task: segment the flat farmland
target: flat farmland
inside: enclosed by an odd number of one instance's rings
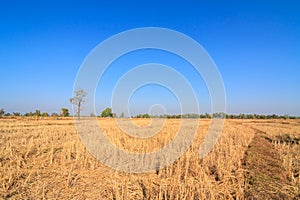
[[[90,154],[80,140],[73,118],[65,118],[57,119],[51,118],[37,119],[22,117],[18,118],[0,118],[0,198],[7,199],[300,199],[300,120],[232,120],[226,119],[223,128],[221,136],[210,154],[203,159],[199,159],[199,149],[207,132],[210,123],[208,119],[199,120],[199,125],[196,136],[192,144],[180,158],[170,165],[157,171],[149,173],[127,173],[113,169],[103,164]],[[101,129],[118,148],[133,152],[147,152],[161,148],[167,144],[175,137],[182,120],[178,119],[166,119],[162,127],[157,134],[145,139],[135,138],[124,133],[116,124],[115,119],[98,119]],[[145,127],[152,122],[148,119],[131,119],[135,124]]]

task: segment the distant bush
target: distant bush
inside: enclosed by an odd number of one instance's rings
[[[69,110],[66,108],[61,108],[61,113],[59,114],[63,117],[67,117],[71,114],[69,114]]]
[[[112,113],[112,109],[110,108],[106,108],[106,109],[102,111],[101,116],[102,117],[106,118],[107,117],[112,117],[115,115]]]

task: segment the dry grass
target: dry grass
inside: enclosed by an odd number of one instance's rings
[[[161,170],[157,176],[156,172],[144,174],[129,174],[114,170],[98,162],[94,157],[90,155],[82,144],[78,136],[72,119],[59,120],[53,119],[46,119],[38,120],[22,118],[18,119],[0,119],[0,197],[16,199],[156,199],[244,199],[245,189],[245,170],[243,164],[244,154],[258,129],[265,132],[271,138],[275,138],[276,135],[286,133],[300,137],[300,121],[252,120],[227,120],[224,126],[223,133],[213,151],[201,161],[198,157],[198,152],[209,125],[210,120],[201,120],[194,143],[182,157],[173,164]],[[166,121],[163,129],[156,135],[148,139],[138,139],[127,136],[116,126],[113,119],[100,119],[99,122],[103,130],[111,141],[121,148],[136,152],[154,150],[163,146],[173,138],[179,126],[180,120],[171,119]],[[283,161],[283,165],[290,178],[296,193],[299,192],[299,145],[293,145],[282,143],[276,144],[274,139],[274,145]],[[133,122],[141,126],[145,126],[150,122],[142,119],[137,119]]]

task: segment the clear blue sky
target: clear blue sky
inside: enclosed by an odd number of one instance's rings
[[[201,44],[211,56],[218,67],[223,79],[227,96],[227,113],[287,114],[300,116],[300,1],[274,1],[127,1],[129,2],[105,1],[5,1],[0,3],[0,107],[9,112],[19,112],[24,113],[38,109],[49,112],[59,112],[61,107],[71,108],[69,102],[77,72],[84,59],[92,49],[102,41],[113,35],[126,30],[141,27],[162,27],[177,30],[191,37]],[[134,112],[146,112],[150,103],[166,103],[168,98],[174,103],[175,99],[168,90],[161,91],[165,95],[154,96],[162,89],[156,86],[140,88],[132,97],[132,106],[137,105]],[[154,58],[154,61],[161,62],[180,68],[181,61],[175,62],[176,58],[167,54],[154,51],[136,53],[118,61],[120,65],[132,66],[149,62]],[[99,112],[109,104],[109,91],[112,87],[117,75],[122,75],[123,71],[116,67],[103,78],[109,82],[104,90],[97,91],[96,99],[98,103],[97,108]],[[198,97],[204,99],[201,105],[203,112],[208,111],[209,102],[206,91],[200,78],[200,82],[191,81]],[[185,71],[182,67],[182,73],[189,74],[193,71]]]

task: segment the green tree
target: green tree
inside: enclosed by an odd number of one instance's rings
[[[41,115],[41,111],[37,109],[34,114],[36,117],[42,116]]]
[[[124,112],[123,111],[120,115],[120,118],[125,118]]]
[[[110,108],[106,108],[106,109],[102,111],[101,116],[102,117],[106,118],[107,117],[113,117],[112,109]]]
[[[35,114],[31,112],[28,113],[25,113],[24,116],[28,117],[29,116],[33,116]]]
[[[246,118],[245,114],[241,114],[243,113],[239,114],[239,119],[245,119]]]
[[[247,117],[245,118],[250,119],[254,119],[254,115],[253,114],[249,114],[245,116]]]
[[[61,115],[63,117],[68,117],[69,115],[69,110],[66,108],[61,108],[60,116]]]
[[[278,119],[279,118],[278,115],[274,114],[272,114],[271,117],[273,119]]]
[[[284,119],[286,120],[290,118],[289,115],[284,115],[283,118]]]
[[[13,116],[21,116],[20,112],[13,112]]]
[[[260,115],[260,119],[266,119],[266,116],[264,115]]]
[[[2,117],[5,113],[4,109],[0,109],[0,117]]]
[[[54,112],[54,113],[51,114],[52,117],[58,117],[59,115],[58,114]]]
[[[41,115],[41,111],[37,109],[34,114],[34,115],[36,118],[37,120]]]
[[[150,115],[146,113],[147,114],[139,114],[135,117],[138,118],[150,118]]]
[[[74,92],[74,97],[70,98],[70,103],[76,106],[77,106],[77,117],[79,121],[80,119],[80,112],[82,108],[81,105],[82,107],[82,105],[85,101],[85,99],[84,99],[87,93],[84,90],[80,89],[75,91]]]
[[[206,118],[210,119],[211,117],[211,115],[207,113],[205,113]]]
[[[43,112],[41,115],[44,117],[49,117],[49,114],[47,112]]]

